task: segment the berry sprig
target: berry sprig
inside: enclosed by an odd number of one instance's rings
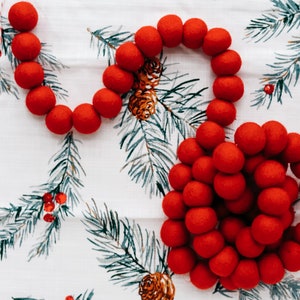
[[[61,192],[56,193],[53,198],[53,194],[52,194],[48,192],[43,195],[43,209],[45,213],[43,219],[47,222],[52,222],[54,221],[56,217],[55,216],[59,210],[59,206],[57,209],[56,205],[63,205],[65,204],[67,200],[67,196],[65,193]]]

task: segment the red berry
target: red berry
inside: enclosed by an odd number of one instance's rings
[[[55,201],[59,204],[63,204],[67,201],[67,197],[65,193],[61,192],[60,192],[56,194],[55,197]]]
[[[54,202],[45,202],[44,205],[44,211],[48,212],[52,212],[54,210],[55,206]]]
[[[264,87],[264,92],[269,95],[271,95],[273,93],[274,89],[274,85],[272,84],[266,84]]]
[[[53,199],[53,197],[51,193],[48,192],[44,194],[42,198],[44,203],[51,202]]]
[[[45,222],[49,222],[50,223],[54,221],[55,220],[55,216],[50,213],[46,213],[48,214],[45,214],[43,218]]]
[[[65,297],[65,300],[74,300],[74,297],[70,295],[69,295]]]

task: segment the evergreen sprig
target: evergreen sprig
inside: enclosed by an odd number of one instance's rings
[[[89,206],[87,211],[84,215],[83,223],[85,224],[87,232],[91,234],[91,237],[87,239],[93,244],[93,250],[101,253],[102,257],[99,258],[100,266],[107,270],[112,281],[125,287],[138,285],[143,277],[147,274],[157,272],[171,274],[166,264],[166,259],[168,250],[157,238],[154,232],[151,232],[146,229],[142,229],[140,225],[133,221],[131,221],[126,218],[120,219],[117,212],[110,210],[105,204],[103,210],[98,209],[94,200],[92,206]]]
[[[17,88],[16,87],[14,82],[10,77],[4,70],[0,69],[0,94],[4,93],[11,94],[15,97],[17,98],[19,97],[19,93]]]
[[[283,54],[277,53],[276,56],[276,61],[272,64],[268,64],[272,71],[272,72],[264,74],[261,80],[261,84],[269,84],[274,86],[274,92],[270,94],[265,93],[264,88],[255,91],[256,96],[253,100],[253,106],[261,106],[267,103],[268,109],[275,98],[278,103],[282,103],[282,97],[284,93],[292,97],[290,86],[295,86],[298,82],[300,74],[300,39],[297,39],[290,42],[287,47],[287,52]]]
[[[107,58],[108,59],[108,63],[109,65],[113,63],[114,61],[114,56],[116,48],[126,41],[132,40],[133,34],[128,31],[122,31],[121,28],[114,30],[113,31],[112,26],[108,26],[94,31],[91,31],[89,28],[88,31],[91,35],[91,45],[92,45],[96,44],[98,51],[98,58],[100,55]]]
[[[256,42],[261,41],[266,41],[275,36],[277,36],[285,30],[288,32],[294,28],[299,28],[300,24],[300,4],[292,0],[271,0],[274,7],[269,13],[264,13],[261,17],[251,20],[250,24],[246,28],[246,37],[255,40]]]
[[[43,196],[46,192],[54,194],[61,192],[65,193],[68,200],[67,204],[59,205],[57,209],[52,213],[55,217],[54,222],[47,224],[45,229],[45,233],[41,236],[39,241],[29,253],[29,260],[36,256],[44,255],[48,255],[51,247],[57,242],[61,221],[72,214],[71,209],[78,204],[80,198],[78,188],[83,186],[79,175],[84,172],[80,164],[78,149],[73,136],[72,131],[65,136],[62,148],[53,158],[52,162],[54,165],[50,172],[49,181],[39,186],[30,194],[26,194],[21,197],[19,205],[10,204],[8,208],[0,208],[0,259],[6,258],[8,248],[12,248],[18,243],[20,247],[23,242],[29,235],[34,233],[36,225],[41,218],[43,213]]]

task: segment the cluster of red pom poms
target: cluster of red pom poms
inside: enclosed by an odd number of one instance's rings
[[[231,36],[224,28],[217,28],[207,29],[207,25],[200,19],[196,18],[189,19],[185,23],[176,15],[166,15],[159,20],[156,27],[152,26],[143,26],[134,34],[134,42],[130,41],[124,43],[116,49],[115,59],[116,63],[107,67],[102,75],[102,80],[105,87],[94,93],[92,104],[86,103],[81,104],[72,111],[69,107],[56,103],[56,98],[51,88],[43,85],[44,77],[44,71],[41,65],[36,61],[41,49],[41,44],[37,36],[31,32],[38,23],[38,14],[34,6],[30,2],[21,1],[13,5],[9,11],[8,18],[12,27],[19,31],[12,41],[12,52],[20,62],[15,71],[15,81],[20,87],[30,90],[26,98],[26,104],[30,112],[37,115],[46,115],[45,121],[49,130],[57,134],[64,134],[73,127],[82,133],[93,133],[101,126],[101,117],[113,118],[120,112],[122,105],[121,95],[130,91],[134,83],[134,73],[143,66],[145,57],[154,57],[162,51],[163,47],[177,47],[181,43],[190,49],[202,48],[205,54],[212,56],[211,65],[217,77],[213,84],[214,93],[218,101],[211,104],[213,112],[216,109],[227,114],[228,120],[223,119],[226,126],[235,118],[235,109],[231,103],[240,99],[244,90],[243,82],[238,76],[234,75],[240,68],[241,64],[240,56],[233,50],[227,50],[231,43]]]
[[[282,280],[286,270],[293,272],[300,270],[300,224],[293,225],[295,214],[293,206],[298,198],[298,178],[300,178],[300,134],[293,132],[288,133],[285,127],[278,121],[272,120],[260,125],[254,122],[246,122],[239,126],[234,134],[234,141],[226,141],[223,127],[211,121],[206,121],[198,127],[195,137],[187,138],[179,144],[177,151],[179,161],[169,170],[169,182],[173,189],[164,196],[162,204],[163,210],[167,218],[161,228],[161,239],[171,249],[168,256],[168,265],[177,274],[189,273],[191,282],[200,289],[209,289],[218,281],[227,289],[251,289],[261,282],[268,284],[274,284]]]

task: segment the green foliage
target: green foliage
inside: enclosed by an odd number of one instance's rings
[[[61,150],[52,158],[53,168],[50,170],[48,182],[39,186],[30,194],[26,194],[21,197],[19,205],[10,204],[8,208],[0,208],[0,259],[5,258],[8,248],[12,248],[18,243],[20,247],[23,242],[29,235],[34,233],[36,225],[43,215],[43,195],[47,192],[54,194],[61,192],[65,193],[68,199],[67,204],[59,205],[53,213],[55,220],[51,223],[47,223],[44,234],[40,238],[39,242],[35,245],[29,254],[29,260],[36,256],[44,255],[48,255],[51,247],[57,242],[62,219],[72,215],[71,209],[78,204],[80,198],[78,188],[83,186],[79,175],[84,172],[80,164],[80,158],[77,146],[71,132],[66,135]]]
[[[142,229],[140,225],[126,218],[120,219],[117,212],[108,209],[106,205],[103,210],[99,210],[95,202],[93,202],[93,206],[88,208],[88,210],[84,215],[83,223],[85,224],[87,232],[91,234],[91,237],[87,239],[92,243],[93,249],[103,255],[99,260],[100,266],[106,269],[110,276],[112,281],[125,287],[139,284],[142,278],[149,273],[158,272],[171,274],[166,264],[166,260],[168,249],[160,243],[154,232],[150,232],[146,229]]]
[[[132,40],[133,34],[127,31],[121,31],[121,28],[114,30],[113,31],[111,26],[108,26],[94,31],[91,31],[89,28],[88,31],[91,35],[91,45],[94,45],[95,41],[98,51],[98,57],[100,56],[107,57],[109,65],[113,63],[114,63],[114,56],[116,48],[126,41]]]
[[[271,0],[274,8],[268,13],[263,14],[261,17],[251,20],[250,24],[246,28],[246,37],[255,40],[256,42],[261,41],[266,41],[273,37],[277,36],[284,31],[288,32],[294,28],[298,29],[300,25],[300,5],[293,0]]]

